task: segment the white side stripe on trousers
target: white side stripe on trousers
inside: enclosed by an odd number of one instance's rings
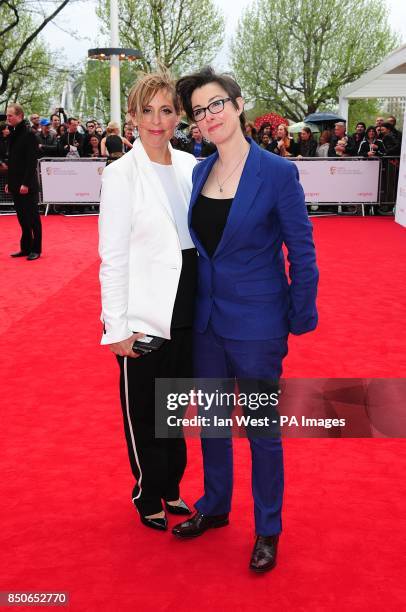
[[[124,376],[125,392],[126,408],[128,424],[130,432],[132,443],[133,450],[136,462],[139,472],[139,478],[137,484],[139,488],[139,492],[136,497],[131,498],[133,501],[141,497],[142,490],[142,485],[141,487],[142,479],[142,474],[135,442],[133,430],[131,421],[130,416],[129,403],[128,384],[127,361],[128,357],[124,357]]]

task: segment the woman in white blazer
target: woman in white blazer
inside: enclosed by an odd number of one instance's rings
[[[167,522],[162,500],[167,511],[176,514],[189,514],[190,510],[180,496],[179,486],[186,464],[186,446],[183,437],[175,439],[155,439],[155,416],[154,393],[155,378],[187,378],[192,376],[191,332],[196,282],[197,253],[188,231],[187,215],[192,185],[192,171],[196,161],[192,155],[172,149],[169,141],[179,120],[180,106],[170,74],[163,72],[146,75],[135,84],[129,95],[128,109],[140,133],[131,150],[103,171],[99,224],[100,280],[104,331],[101,343],[108,346],[117,357],[120,368],[120,391],[125,433],[131,467],[136,483],[133,490],[132,499],[143,524],[154,529],[167,530]],[[133,351],[133,342],[146,337],[155,336],[166,339],[160,349],[141,355]]]

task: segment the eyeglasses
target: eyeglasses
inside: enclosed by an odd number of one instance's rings
[[[222,112],[224,108],[225,103],[232,99],[228,96],[227,98],[216,100],[209,104],[207,107],[199,108],[193,111],[193,116],[196,122],[198,122],[204,119],[206,115],[207,110],[212,114],[216,114]]]

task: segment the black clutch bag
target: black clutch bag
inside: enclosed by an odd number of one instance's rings
[[[136,340],[132,346],[132,350],[136,353],[143,354],[147,354],[153,351],[159,350],[166,341],[166,339],[157,336],[145,335],[144,337]]]

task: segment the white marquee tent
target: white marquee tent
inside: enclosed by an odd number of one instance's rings
[[[339,95],[339,114],[348,120],[348,105],[350,99],[365,98],[406,98],[406,44],[403,44],[386,57],[381,63],[354,82],[341,89]]]

